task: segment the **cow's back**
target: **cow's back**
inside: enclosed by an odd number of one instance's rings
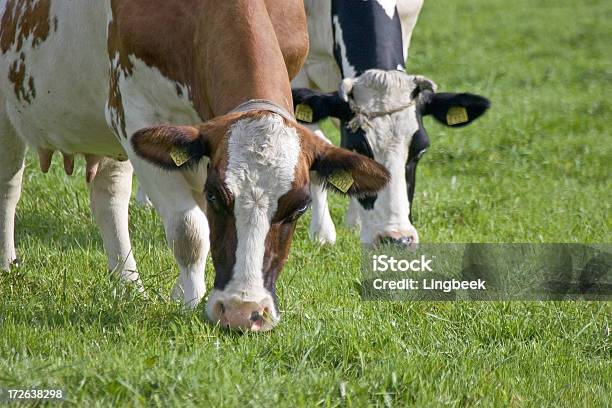
[[[105,118],[105,105],[108,97],[109,63],[107,48],[107,29],[111,14],[109,1],[27,0],[0,0],[0,13],[2,17],[0,29],[0,88],[10,120],[22,138],[26,139],[30,145],[62,150],[69,153],[91,153],[115,156],[121,154],[121,146],[107,125]]]
[[[308,87],[313,85],[324,91],[334,91],[343,77],[334,54],[334,46],[339,45],[342,49],[346,46],[337,44],[343,32],[336,17],[336,22],[332,14],[332,2],[328,0],[305,0],[304,4],[308,20],[308,29],[310,41],[310,49],[303,70],[292,84],[297,87]],[[393,1],[371,0],[378,3],[382,9],[388,12],[391,6],[396,6],[401,28],[401,38],[387,38],[388,42],[402,43],[402,53],[405,61],[408,56],[408,49],[414,27],[423,4],[423,0],[401,0]],[[375,34],[366,32],[365,37],[371,37],[374,42]],[[354,76],[355,72],[345,72],[344,76]],[[382,27],[383,35],[387,35],[386,27]],[[372,68],[383,68],[372,63]],[[337,27],[335,33],[333,27],[335,23]],[[362,46],[357,44],[352,46]],[[341,52],[346,52],[346,48]]]

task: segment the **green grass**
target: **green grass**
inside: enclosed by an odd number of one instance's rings
[[[115,297],[107,275],[101,241],[90,214],[82,170],[73,178],[64,177],[56,163],[50,175],[41,175],[31,154],[28,158],[23,198],[18,209],[18,247],[24,266],[0,277],[0,387],[57,387],[65,389],[69,402],[79,406],[141,405],[222,406],[367,406],[609,406],[612,393],[611,303],[390,303],[361,301],[358,294],[359,246],[357,235],[341,226],[346,200],[333,196],[330,206],[339,231],[336,247],[319,247],[307,241],[308,216],[299,223],[290,258],[278,284],[283,322],[269,334],[226,333],[208,324],[200,311],[184,312],[167,298],[177,273],[157,215],[135,206],[131,210],[131,231],[136,257],[151,299]],[[456,131],[425,120],[433,144],[419,166],[415,223],[424,242],[610,242],[612,193],[611,179],[612,141],[610,136],[612,76],[612,4],[606,0],[575,1],[477,0],[462,2],[427,0],[413,39],[409,71],[429,75],[443,90],[476,92],[488,96],[494,105],[487,115],[470,127]],[[208,267],[207,286],[212,287],[213,271]]]

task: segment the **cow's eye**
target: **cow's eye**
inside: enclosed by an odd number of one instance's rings
[[[211,191],[207,191],[206,194],[206,200],[211,204],[216,204],[217,202],[217,196]]]
[[[285,219],[285,222],[292,222],[296,220],[306,212],[310,206],[310,202],[307,202],[302,206],[295,211],[294,212],[294,213]]]
[[[306,203],[295,212],[295,214],[297,214],[299,216],[303,215],[308,209],[310,205],[310,202]]]

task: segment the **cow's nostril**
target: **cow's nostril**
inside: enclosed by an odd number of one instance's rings
[[[395,244],[397,245],[406,246],[410,246],[414,241],[413,237],[409,236],[404,236],[396,240]]]
[[[379,243],[385,245],[407,246],[410,246],[414,241],[413,237],[409,236],[404,236],[397,238],[387,236],[380,238]]]
[[[251,314],[250,319],[252,322],[255,322],[261,319],[262,318],[261,314],[257,311],[253,311]]]
[[[224,304],[222,302],[218,302],[217,304],[217,308],[220,313],[220,314],[224,314],[226,310]]]

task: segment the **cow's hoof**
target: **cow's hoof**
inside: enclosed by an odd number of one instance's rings
[[[204,294],[199,295],[193,298],[185,295],[185,291],[177,280],[174,285],[170,295],[172,300],[173,301],[181,304],[186,311],[193,310],[197,308],[200,304],[201,300],[204,296]]]
[[[327,229],[315,231],[309,231],[309,238],[313,241],[320,245],[334,245],[336,241],[336,232],[334,227],[330,228],[332,229]]]
[[[326,216],[318,220],[314,218],[311,221],[309,232],[309,236],[310,240],[317,243],[321,245],[331,245],[335,244],[336,240],[336,232],[335,225],[328,213]]]
[[[123,281],[118,283],[113,289],[113,297],[118,298],[128,299],[133,297],[136,298],[148,299],[148,296],[140,279],[136,281]]]
[[[21,265],[21,261],[18,259],[12,260],[14,261],[4,263],[0,263],[0,271],[5,271],[7,272],[13,269],[19,268]]]
[[[118,298],[123,298],[140,297],[144,299],[148,299],[148,297],[143,284],[139,276],[137,271],[124,270],[120,275],[114,272],[110,272],[109,275],[113,289],[113,297]]]
[[[21,260],[17,258],[11,262],[11,268],[19,268],[21,265]]]
[[[171,292],[171,299],[176,302],[180,302],[182,301],[184,296],[184,292],[177,279],[177,281],[174,285]]]
[[[139,295],[145,299],[148,299],[148,296],[143,284],[141,280],[137,279],[138,280],[130,282],[126,285],[128,285],[134,289]]]

